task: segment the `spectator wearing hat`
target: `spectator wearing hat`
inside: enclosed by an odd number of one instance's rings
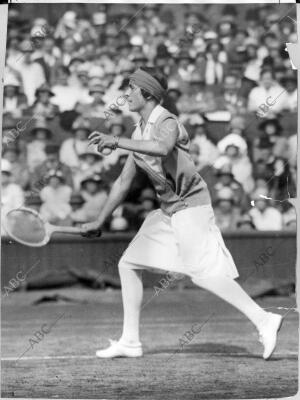
[[[81,93],[80,89],[76,86],[70,84],[69,80],[70,76],[70,71],[67,66],[61,66],[57,67],[55,79],[54,78],[55,83],[52,87],[52,91],[54,95],[51,99],[51,103],[56,105],[61,113],[66,112],[64,111],[74,110],[76,105],[81,99]]]
[[[81,39],[80,33],[78,31],[78,24],[77,15],[75,11],[69,10],[67,10],[59,20],[56,27],[54,34],[55,39],[64,40],[67,38],[71,38],[76,42],[74,43],[79,43]]]
[[[272,70],[268,69],[262,69],[260,74],[260,78],[259,85],[251,90],[249,94],[248,103],[248,111],[251,112],[262,114],[265,116],[271,111],[276,114],[281,112],[284,108],[284,98],[283,94],[285,89],[280,85],[274,81],[274,74]],[[260,108],[263,104],[266,107]]]
[[[138,51],[133,53],[132,57],[130,59],[134,65],[134,68],[137,69],[143,67],[147,65],[149,60],[148,59],[147,57],[142,51],[138,50]]]
[[[254,187],[254,183],[252,173],[252,165],[247,154],[245,153],[245,149],[242,141],[242,137],[238,137],[238,135],[233,135],[232,140],[228,140],[225,144],[224,141],[220,147],[220,142],[218,145],[220,152],[220,157],[216,161],[214,165],[217,169],[221,168],[225,164],[231,163],[232,167],[232,172],[236,180],[241,183],[246,193],[250,193]]]
[[[232,172],[232,168],[231,164],[224,164],[222,167],[215,171],[216,177],[217,178],[216,183],[212,186],[211,190],[212,202],[215,203],[218,198],[218,193],[224,189],[222,188],[230,188],[233,194],[234,205],[238,207],[243,211],[249,210],[250,203],[249,198],[245,192],[242,185],[235,179]]]
[[[242,136],[243,134],[242,126],[238,127],[234,127],[235,121],[232,121],[229,128],[230,129],[228,134],[221,139],[217,144],[218,149],[220,154],[225,154],[226,150],[226,147],[231,144],[235,145],[239,148],[241,156],[242,155],[247,155],[248,151],[248,146],[246,141],[244,137]]]
[[[27,108],[27,101],[26,97],[20,90],[20,83],[17,79],[13,74],[7,74],[4,79],[4,86],[3,109],[3,113],[5,114],[9,113],[13,118],[20,118],[22,115],[22,111]]]
[[[51,99],[54,95],[54,94],[48,84],[45,83],[38,88],[37,88],[35,93],[36,99],[30,108],[30,112],[34,115],[39,115],[37,116],[42,117],[50,120],[51,119],[58,115],[59,111],[59,110],[58,106],[52,103]]]
[[[74,186],[75,190],[79,190],[81,182],[87,177],[96,174],[100,174],[104,168],[103,161],[103,156],[101,153],[94,151],[91,149],[79,155],[79,166],[77,170],[73,172],[73,176]]]
[[[30,172],[33,172],[36,167],[44,161],[46,160],[45,148],[52,136],[52,133],[45,119],[40,118],[35,121],[33,128],[30,133],[31,134],[32,140],[28,143],[26,147],[27,163]]]
[[[222,231],[230,230],[234,231],[236,229],[238,220],[240,219],[240,214],[241,212],[239,208],[234,206],[234,195],[232,191],[229,187],[224,187],[222,190],[218,191],[216,202],[215,211],[216,224],[220,229]]]
[[[277,38],[269,42],[268,49],[268,56],[267,56],[263,59],[262,68],[266,67],[267,68],[271,68],[275,71],[276,68],[284,67],[284,61],[282,52],[284,51],[286,45],[282,45],[280,40]]]
[[[122,76],[127,77],[134,71],[134,64],[128,59],[128,55],[126,58],[121,58],[118,63],[117,69],[118,71]],[[131,47],[131,46],[132,45],[128,44],[130,50]]]
[[[243,64],[247,61],[247,52],[245,43],[248,37],[248,34],[247,30],[241,27],[237,27],[235,30],[233,37],[228,44],[226,48],[227,58],[227,60],[230,66],[239,66]]]
[[[297,76],[293,70],[289,71],[291,72],[286,72],[284,76],[282,77],[281,82],[282,86],[286,89],[286,92],[283,94],[285,102],[284,100],[283,110],[286,111],[293,112],[297,112]]]
[[[106,185],[101,178],[100,174],[94,174],[85,177],[81,182],[80,187],[80,194],[84,201],[84,204],[78,209],[71,214],[71,218],[75,223],[79,223],[90,222],[96,219],[100,213],[102,208],[106,201],[108,195]]]
[[[263,30],[263,27],[261,27],[258,12],[259,11],[255,8],[251,8],[246,11],[245,16],[245,21],[247,21],[247,25],[246,27],[248,34],[248,39],[253,38],[254,40],[258,40]]]
[[[173,79],[168,82],[168,87],[167,94],[168,98],[172,104],[173,108],[174,106],[172,113],[173,113],[178,116],[179,115],[178,104],[182,94],[182,89],[181,91],[178,81],[175,79]]]
[[[9,161],[5,159],[2,159],[1,164],[1,219],[3,220],[4,216],[11,210],[19,207],[24,204],[24,194],[21,186],[14,182],[11,171],[12,167]]]
[[[279,120],[276,116],[272,116],[269,114],[270,118],[266,118],[262,120],[262,121],[258,126],[261,132],[261,136],[267,136],[273,145],[272,152],[275,157],[281,157],[287,159],[288,155],[289,146],[288,145],[288,138],[281,136],[282,132],[282,127]],[[253,157],[254,163],[257,159],[261,158],[258,146],[259,138],[256,138],[253,142]]]
[[[217,24],[216,29],[217,37],[223,45],[227,47],[233,38],[235,32],[236,26],[232,20],[229,20],[222,18],[222,20]]]
[[[20,186],[24,190],[29,189],[30,177],[29,170],[27,164],[22,158],[20,155],[20,151],[18,146],[16,142],[10,144],[4,148],[2,156],[4,160],[6,160],[10,162],[11,169],[10,169],[12,181]]]
[[[71,62],[69,67],[71,74],[69,79],[69,83],[72,87],[77,88],[80,94],[79,101],[83,104],[87,104],[91,103],[93,99],[89,94],[89,63],[85,62],[80,57],[78,58],[74,58]],[[77,63],[78,60],[78,65]]]
[[[251,216],[250,215],[246,213],[247,214],[243,214],[237,222],[237,230],[240,231],[253,231],[256,229]]]
[[[283,214],[283,230],[292,231],[296,231],[297,229],[297,217],[295,208],[291,205]]]
[[[172,59],[170,54],[165,44],[161,43],[157,46],[156,50],[156,54],[154,60],[154,65],[161,70],[164,75],[168,76],[170,75],[172,66],[171,67],[172,61]],[[165,40],[167,40],[167,35],[163,34]]]
[[[259,140],[257,143],[257,148],[259,152],[259,156],[253,165],[254,166],[253,171],[253,175],[255,180],[259,179],[263,179],[271,183],[274,177],[274,164],[275,158],[273,154],[273,144],[270,140],[268,136],[264,135],[259,138]]]
[[[221,95],[217,97],[217,104],[215,109],[219,111],[226,110],[230,112],[231,116],[237,115],[241,115],[245,113],[247,108],[247,102],[246,98],[241,95],[240,93],[242,85],[241,80],[237,73],[232,71],[227,73],[224,78],[223,91]]]
[[[65,38],[62,42],[61,47],[61,62],[63,66],[69,67],[71,61],[74,57],[76,53],[77,48],[77,44],[73,37],[71,36]]]
[[[71,225],[71,219],[70,217],[72,210],[70,203],[71,199],[72,189],[71,187],[65,184],[64,176],[62,172],[58,170],[51,170],[45,177],[47,182],[46,186],[42,188],[40,192],[40,196],[42,203],[40,210],[41,215],[49,222],[54,224],[63,225]]]
[[[203,113],[207,112],[214,111],[216,106],[213,93],[205,88],[205,82],[202,76],[196,71],[191,73],[189,83],[187,87],[187,93],[183,94],[178,102],[178,108],[182,114],[190,114],[194,114],[199,115],[199,113]],[[184,119],[184,115],[180,116]]]
[[[37,89],[46,82],[45,75],[43,69],[40,64],[32,60],[33,47],[29,40],[25,40],[20,43],[20,48],[22,55],[12,68],[16,69],[19,72],[22,79],[24,93],[26,96],[29,106],[31,106],[35,100],[35,94]]]
[[[87,102],[88,104],[91,100],[91,98],[89,95],[89,89],[90,91],[89,82],[89,78],[88,74],[89,72],[89,68],[88,63],[85,62],[78,67],[76,72],[78,81],[78,85],[81,91],[82,97],[82,102]]]
[[[91,126],[89,120],[82,118],[84,117],[79,117],[73,122],[72,129],[73,137],[67,139],[62,143],[60,151],[60,161],[67,165],[75,171],[79,166],[80,162],[79,159],[79,155],[86,152],[88,147],[88,137],[91,132]]]
[[[212,165],[219,156],[219,151],[215,145],[209,137],[208,132],[206,128],[204,119],[198,115],[192,115],[187,121],[188,125],[192,128],[191,131],[192,132],[191,137],[191,144],[194,144],[198,146],[199,150],[197,157],[197,162],[200,169],[207,165]]]
[[[216,86],[224,81],[223,80],[225,71],[226,53],[224,53],[221,43],[217,41],[213,41],[208,44],[206,49],[207,55],[207,60],[205,74],[205,81],[206,85],[212,85]]]
[[[7,38],[6,53],[5,58],[6,56],[6,64],[10,69],[10,67],[14,68],[14,66],[19,60],[23,55],[20,49],[20,44],[22,40],[19,27],[16,29],[14,29],[11,27],[7,29]]]
[[[123,64],[125,66],[125,70],[129,71],[128,70],[127,68],[130,68],[131,71],[133,65],[133,69],[134,68],[134,64],[129,60],[131,58],[132,46],[129,40],[129,37],[127,37],[126,40],[125,40],[118,45],[117,50],[120,55],[120,59],[118,64],[118,68],[120,72]]]
[[[36,167],[31,175],[30,182],[31,180],[31,188],[34,189],[39,188],[40,191],[40,186],[44,186],[45,178],[49,173],[51,171],[55,170],[59,170],[63,175],[65,182],[68,186],[73,187],[73,181],[72,172],[70,168],[59,160],[59,152],[60,146],[54,143],[50,143],[45,146],[45,150],[46,158],[43,162]]]
[[[180,79],[184,82],[190,82],[191,80],[192,72],[193,72],[195,68],[193,64],[193,59],[190,54],[188,50],[183,50],[179,52],[180,53],[176,56],[177,66],[177,72],[179,76]]]
[[[246,52],[246,56],[247,58],[245,64],[244,73],[244,77],[253,82],[258,83],[260,78],[260,73],[262,64],[262,60],[258,57],[257,49],[258,51],[258,41],[252,37],[248,37],[245,41]]]
[[[252,219],[255,226],[257,230],[262,231],[274,230],[276,231],[281,230],[283,226],[283,222],[282,215],[277,209],[269,205],[269,200],[265,198],[270,196],[266,189],[261,188],[255,190],[251,197],[254,202],[254,206],[249,210],[249,214]]]
[[[79,77],[78,76],[78,70],[80,70],[79,75],[81,74],[83,76],[82,80],[86,80],[87,70],[85,64],[84,66],[85,61],[83,56],[77,53],[71,58],[71,59],[67,67],[68,67],[70,72],[69,83],[72,86],[79,88],[82,86],[82,82],[81,82]]]
[[[37,26],[32,28],[31,35],[31,41],[36,42],[35,47],[35,51],[32,56],[32,59],[36,62],[40,64],[43,69],[45,76],[47,82],[51,82],[52,77],[55,69],[60,62],[61,56],[61,52],[58,47],[55,46],[55,42],[54,38],[50,34],[50,29],[46,26]]]
[[[92,100],[89,104],[79,102],[75,108],[78,113],[87,118],[98,118],[103,115],[106,109],[105,102],[103,98],[105,94],[105,88],[103,85],[101,80],[97,78],[94,78],[89,81],[89,94]]]

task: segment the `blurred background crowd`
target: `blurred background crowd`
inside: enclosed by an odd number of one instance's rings
[[[176,115],[186,127],[191,137],[190,152],[198,171],[208,184],[213,202],[217,223],[222,230],[296,230],[296,217],[294,209],[285,199],[296,195],[297,107],[297,77],[291,67],[284,43],[297,41],[294,11],[272,5],[170,5],[76,4],[72,5],[47,5],[51,12],[49,17],[36,5],[29,16],[23,13],[20,5],[10,7],[9,14],[4,90],[2,177],[2,213],[24,204],[36,209],[49,221],[56,224],[73,225],[94,220],[106,200],[110,187],[120,172],[127,156],[126,151],[118,149],[105,158],[88,145],[88,136],[94,129],[114,135],[131,137],[138,116],[129,112],[123,95],[128,83],[129,74],[140,66],[157,66],[166,74],[170,86],[163,105]],[[150,211],[158,207],[156,196],[146,176],[141,173],[137,177],[125,203],[115,211],[105,229],[112,231],[136,230]]]

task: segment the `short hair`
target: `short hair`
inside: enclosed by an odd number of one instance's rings
[[[144,67],[139,68],[144,71],[150,75],[159,82],[159,83],[163,88],[166,92],[168,88],[168,85],[167,80],[165,76],[161,71],[160,69],[153,67],[148,67],[142,66]],[[157,101],[158,101],[156,98],[144,89],[141,89],[141,93],[144,98],[147,99],[150,97]]]

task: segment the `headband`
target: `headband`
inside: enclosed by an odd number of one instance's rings
[[[145,71],[138,69],[130,76],[130,81],[131,81],[139,87],[145,90],[159,101],[161,100],[165,92],[165,90],[158,81]]]

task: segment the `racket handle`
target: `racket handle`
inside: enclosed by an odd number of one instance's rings
[[[50,234],[54,233],[73,234],[79,234],[83,236],[84,237],[92,238],[99,237],[102,235],[102,231],[100,229],[93,232],[89,232],[89,234],[83,234],[81,228],[77,227],[60,226],[54,225],[50,225],[49,223],[48,227]]]
[[[75,234],[81,234],[81,229],[78,227],[60,226],[55,225],[51,225],[51,233],[57,232],[58,233]]]

